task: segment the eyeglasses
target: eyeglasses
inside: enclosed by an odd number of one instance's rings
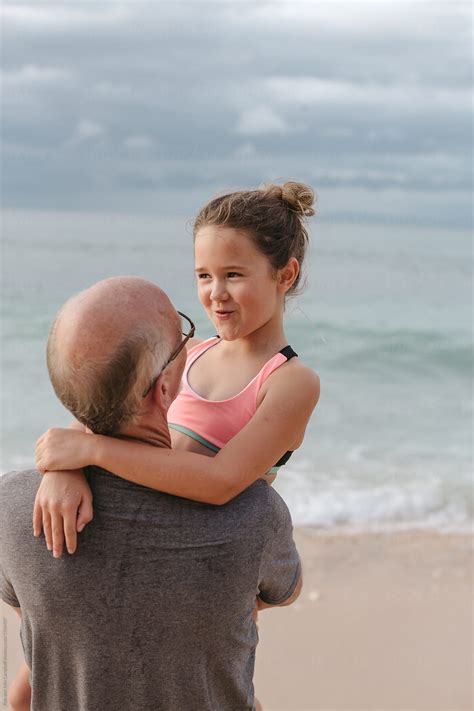
[[[187,334],[183,332],[182,334],[184,338],[180,344],[172,353],[158,374],[154,378],[149,386],[144,392],[142,396],[144,398],[148,395],[156,383],[158,379],[163,371],[179,354],[185,346],[188,341],[194,336],[195,330],[195,326],[193,322],[183,313],[178,311],[177,313],[184,319],[189,323],[190,329]]]

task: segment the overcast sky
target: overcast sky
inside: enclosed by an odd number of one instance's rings
[[[376,220],[466,227],[470,223],[471,124],[471,3],[418,1],[378,2],[261,1],[81,2],[2,2],[2,120],[4,208],[53,210],[188,213],[218,190],[251,186],[280,177],[309,181],[318,192],[321,217],[334,220]]]

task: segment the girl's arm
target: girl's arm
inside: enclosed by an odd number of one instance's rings
[[[271,387],[249,423],[212,458],[204,455],[155,447],[141,442],[55,429],[48,431],[37,443],[37,465],[39,470],[70,468],[92,464],[108,470],[132,482],[173,495],[213,504],[224,504],[241,492],[272,467],[285,452],[301,444],[308,420],[319,398],[319,378],[313,371],[301,365],[290,372],[277,371],[273,374]]]
[[[71,554],[75,552],[77,545],[77,534],[92,520],[93,514],[91,490],[82,469],[53,471],[51,466],[48,471],[48,476],[43,478],[36,496],[33,514],[33,533],[38,538],[43,530],[47,548],[53,552],[54,557],[59,558],[62,554],[65,542],[67,550]],[[84,425],[75,420],[69,426],[67,431],[75,431],[92,434]],[[200,342],[199,338],[192,338],[187,345],[188,350]]]
[[[82,469],[68,471],[49,471],[47,477],[43,477],[36,495],[33,513],[33,532],[35,537],[39,537],[43,529],[47,547],[57,559],[62,555],[64,544],[70,554],[75,552],[77,545],[77,534],[93,519],[92,493]],[[88,428],[74,419],[67,428],[84,433]]]

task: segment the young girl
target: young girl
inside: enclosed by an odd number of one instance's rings
[[[261,476],[271,483],[277,471],[301,444],[307,423],[319,397],[319,379],[313,371],[301,363],[287,341],[283,327],[284,299],[298,287],[308,239],[304,218],[313,214],[314,193],[307,185],[289,182],[281,186],[272,184],[258,190],[238,192],[214,199],[201,210],[194,224],[195,267],[199,298],[218,335],[201,343],[191,340],[180,393],[168,412],[173,450],[166,450],[114,438],[87,434],[78,430],[50,429],[37,443],[37,465],[40,472],[77,468],[93,464],[139,484],[171,494],[219,505],[231,499]],[[39,535],[43,523],[48,546],[59,556],[63,543],[62,523],[68,531],[72,515],[66,508],[58,514],[47,497],[38,496],[34,516],[35,535]],[[66,536],[69,553],[75,550],[75,540]],[[84,523],[77,519],[77,529]]]
[[[195,265],[199,299],[219,335],[202,343],[191,340],[181,391],[168,413],[174,452],[123,440],[88,434],[76,429],[50,429],[37,443],[37,464],[40,471],[77,468],[94,463],[129,480],[167,493],[220,505],[239,493],[259,477],[271,480],[276,470],[302,442],[306,425],[319,397],[319,380],[312,370],[302,364],[288,345],[283,326],[284,298],[296,290],[300,279],[308,237],[303,221],[305,217],[313,214],[314,193],[308,186],[298,183],[286,183],[282,186],[272,184],[259,190],[238,192],[211,200],[198,214],[194,227]],[[192,456],[190,452],[207,456]]]

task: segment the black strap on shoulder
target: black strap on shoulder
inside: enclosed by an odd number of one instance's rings
[[[298,354],[293,350],[291,346],[288,345],[279,351],[281,353],[289,360],[294,357],[298,357]],[[285,464],[290,458],[293,452],[289,451],[282,456],[275,466],[281,466]]]
[[[287,463],[293,453],[293,451],[287,451],[274,466],[282,466]]]
[[[294,357],[298,357],[298,354],[294,351],[290,345],[289,345],[278,351],[282,354],[289,360]]]

